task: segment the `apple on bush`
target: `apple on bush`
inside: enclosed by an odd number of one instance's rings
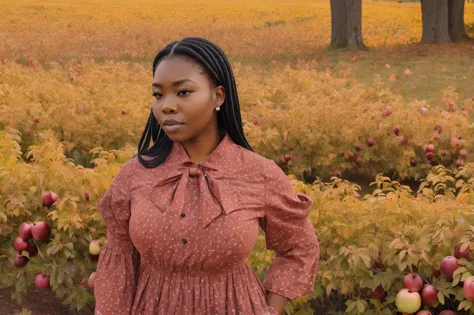
[[[439,315],[456,315],[458,314],[454,311],[450,310],[444,310],[440,312]]]
[[[417,312],[416,315],[433,315],[433,313],[431,311],[427,310],[421,310]]]
[[[398,135],[399,131],[400,131],[400,127],[397,125],[392,128],[392,132],[396,135]]]
[[[383,111],[383,116],[386,117],[390,116],[392,113],[392,108],[390,106],[386,106],[386,107]]]
[[[23,252],[21,251],[27,250],[29,243],[22,238],[21,237],[17,237],[14,242],[13,244],[13,248],[20,254]]]
[[[378,285],[372,292],[371,297],[380,301],[381,302],[383,302],[386,297],[386,293],[383,288],[382,285]]]
[[[464,295],[467,300],[474,301],[474,276],[469,276],[464,282],[463,287]]]
[[[89,201],[90,199],[90,195],[89,191],[85,190],[83,193],[83,198],[85,201]]]
[[[30,259],[32,257],[35,257],[38,253],[38,247],[34,244],[28,243],[28,248],[26,250],[28,251]]]
[[[16,255],[14,258],[14,265],[17,267],[23,267],[29,262],[29,258],[25,256],[20,255]]]
[[[287,162],[289,162],[291,160],[291,156],[289,154],[285,154],[284,156],[284,160]]]
[[[50,287],[50,276],[43,273],[38,273],[40,274],[37,274],[34,281],[34,285],[38,288],[42,289],[46,289]]]
[[[427,146],[426,144],[425,151],[426,153],[430,152],[434,152],[435,147],[434,146],[433,144],[428,144]]]
[[[33,226],[33,223],[29,222],[25,222],[21,224],[18,231],[19,235],[23,240],[28,241],[32,236],[32,232],[31,230]]]
[[[395,299],[395,303],[398,310],[399,311],[403,313],[414,313],[420,309],[421,305],[421,298],[419,293],[405,288],[402,288],[397,294]]]
[[[375,140],[373,138],[369,138],[366,142],[369,147],[371,147],[375,144]]]
[[[460,244],[455,247],[455,249],[454,256],[458,259],[464,258],[468,260],[471,252],[471,250],[469,246],[466,248],[461,253],[461,248],[462,244]]]
[[[99,255],[101,250],[101,245],[99,240],[92,240],[89,245],[89,250],[90,254],[95,255]]]
[[[417,292],[421,290],[423,286],[423,280],[418,274],[414,273],[410,273],[405,276],[403,280],[403,284],[404,288],[408,289],[412,291],[416,291]]]
[[[446,256],[442,261],[440,265],[440,269],[443,274],[450,280],[452,280],[453,274],[456,269],[459,268],[456,257],[452,256]]]
[[[48,240],[51,228],[47,222],[42,221],[42,222],[35,222],[32,228],[32,235],[35,240]]]
[[[424,305],[429,307],[435,305],[438,301],[437,297],[438,289],[433,286],[434,285],[429,284],[425,284],[423,288],[422,287],[421,295],[422,301]]]
[[[41,197],[43,206],[50,207],[58,200],[58,196],[55,192],[51,191],[49,191],[44,193],[43,193]]]

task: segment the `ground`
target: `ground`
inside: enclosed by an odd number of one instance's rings
[[[10,298],[13,288],[6,288],[0,289],[0,314],[3,315],[7,314],[12,315],[28,314],[35,315],[93,315],[93,309],[77,311],[70,311],[68,306],[62,305],[61,300],[57,298],[54,292],[50,290],[43,290],[33,287],[31,287],[24,299],[23,306],[19,306],[15,300]],[[22,309],[31,311],[31,313],[27,312],[22,313]]]

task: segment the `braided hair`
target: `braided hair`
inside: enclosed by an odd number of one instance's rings
[[[252,151],[253,150],[247,141],[244,135],[241,117],[239,100],[236,87],[235,80],[231,66],[223,50],[215,44],[203,38],[197,37],[187,37],[179,41],[174,41],[169,44],[155,56],[153,63],[153,77],[159,63],[164,57],[179,56],[189,57],[203,66],[215,86],[222,85],[226,93],[223,106],[217,113],[218,126],[219,130],[225,130],[233,141],[238,145]],[[148,120],[138,145],[138,153],[133,156],[138,156],[138,160],[145,168],[154,168],[162,164],[166,159],[172,148],[173,142],[166,134],[156,120],[151,110]],[[144,159],[143,156],[151,157],[153,159]],[[153,145],[149,147],[151,139],[153,139]]]

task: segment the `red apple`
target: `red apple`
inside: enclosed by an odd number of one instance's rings
[[[440,312],[439,315],[456,315],[458,314],[454,311],[450,310],[444,310]]]
[[[372,298],[379,300],[381,302],[383,302],[386,296],[386,293],[381,285],[379,285],[373,290],[372,295],[371,293]]]
[[[46,289],[50,287],[50,276],[42,273],[38,274],[37,274],[34,281],[34,285],[38,288],[42,289]]]
[[[21,251],[27,250],[28,246],[28,242],[23,239],[24,238],[18,237],[14,240],[13,247],[20,255],[23,252]]]
[[[84,279],[82,279],[80,283],[80,286],[86,286],[87,285],[87,281]]]
[[[464,165],[464,161],[460,156],[456,161],[456,165],[458,166],[462,166]]]
[[[38,249],[36,245],[34,244],[28,243],[28,248],[26,250],[28,251],[29,255],[30,258],[35,257],[38,253]]]
[[[439,132],[439,134],[442,130],[442,126],[439,124],[437,124],[434,126],[434,130]]]
[[[410,158],[410,165],[413,167],[417,165],[416,159],[414,158]]]
[[[291,156],[289,154],[285,154],[284,156],[284,160],[287,162],[289,162],[291,160]]]
[[[412,291],[416,291],[417,292],[421,290],[423,286],[423,280],[418,274],[414,273],[410,273],[405,276],[403,280],[403,284],[404,288],[406,288]]]
[[[348,158],[353,159],[354,159],[355,156],[353,152],[351,151],[350,151],[347,153],[348,157]]]
[[[38,117],[34,117],[33,120],[34,123],[37,124],[39,123],[39,118]]]
[[[42,197],[42,202],[43,206],[50,207],[58,200],[58,196],[55,192],[51,191],[50,191],[42,194],[41,199]]]
[[[439,277],[441,274],[440,270],[434,269],[432,274],[434,274],[432,275],[436,278],[440,278]]]
[[[89,201],[90,199],[90,194],[86,189],[83,193],[83,198],[85,201]]]
[[[436,133],[433,137],[433,140],[438,141],[440,140],[440,136],[437,134]]]
[[[428,112],[428,109],[424,107],[423,107],[419,109],[420,113],[424,115]]]
[[[421,310],[417,312],[416,315],[433,315],[431,311],[427,310]]]
[[[49,233],[51,229],[47,222],[41,221],[43,222],[36,222],[32,228],[32,234],[34,239],[37,240],[48,240],[49,236]]]
[[[396,140],[397,140],[398,143],[403,145],[407,143],[407,139],[403,136],[397,136]]]
[[[32,234],[31,230],[33,226],[33,223],[29,222],[25,222],[21,224],[19,228],[19,235],[23,240],[28,241],[32,236]]]
[[[421,292],[421,296],[423,304],[429,307],[435,305],[438,301],[437,297],[438,289],[433,286],[430,284],[425,284]]]
[[[400,130],[400,127],[397,125],[393,127],[392,130],[395,135],[399,135],[398,134]]]
[[[446,150],[442,150],[441,153],[442,156],[446,156],[447,155],[447,151]]]
[[[127,114],[127,110],[122,110],[121,113],[122,115],[126,115]]]
[[[460,251],[462,244],[460,244],[455,247],[455,250],[454,255],[457,259],[466,258],[464,259],[469,259],[469,257],[471,250],[469,247],[469,246],[462,252]]]
[[[435,156],[433,152],[429,152],[427,153],[426,154],[426,158],[431,161],[434,157]]]
[[[361,162],[361,158],[359,157],[358,157],[355,159],[355,163],[358,164],[362,163]]]
[[[254,125],[259,126],[260,125],[260,121],[258,119],[254,119],[253,122]]]
[[[425,152],[434,152],[435,147],[434,146],[433,144],[428,144],[425,148]]]
[[[386,117],[390,116],[392,113],[392,108],[389,106],[387,106],[383,111],[383,116]]]
[[[402,289],[397,293],[395,301],[398,311],[404,313],[413,313],[419,310],[421,306],[421,298],[419,293],[403,288],[405,289]]]
[[[28,263],[29,259],[28,257],[20,255],[16,255],[14,258],[14,265],[17,267],[23,267]]]
[[[101,245],[99,240],[92,240],[89,245],[89,252],[93,255],[99,255],[101,250]]]
[[[362,150],[362,146],[359,144],[355,145],[356,152],[357,150],[358,152]]]
[[[465,149],[461,149],[459,152],[459,154],[463,156],[467,156],[468,155],[468,151]]]
[[[369,147],[371,147],[375,144],[375,140],[373,138],[369,138],[366,142]]]
[[[90,292],[94,292],[95,279],[96,277],[96,272],[92,272],[90,276],[89,275],[88,284],[87,282],[88,288],[92,291]]]
[[[458,268],[459,268],[456,257],[452,256],[446,256],[442,261],[440,265],[440,269],[443,274],[450,280],[452,280],[452,278],[454,271]]]
[[[474,301],[474,276],[470,276],[464,281],[463,288],[465,298],[471,301]]]

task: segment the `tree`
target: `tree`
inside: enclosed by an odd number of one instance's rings
[[[469,39],[465,30],[464,19],[464,12],[465,0],[421,0],[423,32],[422,35],[422,43],[451,43],[454,41]]]
[[[355,50],[366,49],[362,39],[362,0],[330,0],[331,12],[331,25],[332,29],[331,42],[331,46],[335,48],[347,48]]]
[[[449,34],[452,41],[456,41],[469,39],[465,29],[464,14],[465,0],[449,0],[448,5],[448,13],[449,11],[448,24]]]
[[[421,43],[451,43],[452,41],[449,35],[448,26],[448,0],[421,0],[422,14],[422,23],[423,27],[422,38]]]

